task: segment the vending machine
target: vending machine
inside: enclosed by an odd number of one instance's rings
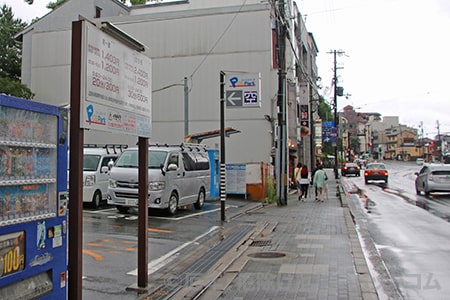
[[[67,210],[68,206],[67,187],[67,143],[68,111],[58,107],[4,95],[0,95],[0,299],[66,299],[67,267]]]

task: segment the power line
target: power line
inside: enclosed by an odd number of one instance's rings
[[[214,44],[211,48],[209,52],[205,56],[199,64],[194,70],[190,76],[191,79],[201,66],[206,60],[210,55],[215,48],[226,33],[231,27],[238,15],[242,10],[247,1],[248,0],[244,0],[238,11],[236,12],[231,21],[222,33]]]

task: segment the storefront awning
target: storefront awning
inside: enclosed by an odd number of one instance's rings
[[[189,143],[200,143],[205,139],[217,137],[219,137],[221,133],[221,129],[216,129],[218,130],[215,130],[204,132],[189,135],[184,137],[184,142]],[[228,128],[225,128],[225,136],[228,137],[232,134],[239,133],[240,133],[240,131],[236,129],[230,127],[226,127]]]

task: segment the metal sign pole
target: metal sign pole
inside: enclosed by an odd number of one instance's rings
[[[220,152],[221,156],[220,165],[220,188],[221,210],[221,221],[225,221],[225,212],[226,190],[226,175],[225,152],[225,74],[222,70],[220,73],[220,130],[221,134],[220,139]]]
[[[79,153],[83,153],[84,129],[80,128],[79,119],[80,121],[81,75],[82,22],[83,21],[77,21],[72,23],[72,37],[71,78],[71,98],[70,149],[69,166],[70,170],[69,185],[70,195],[68,219],[69,229],[68,237],[69,241],[68,260],[68,299],[75,300],[82,300],[82,264],[83,260],[82,249],[82,244],[83,224],[82,220],[83,214],[83,182],[82,178],[83,166],[83,156]]]

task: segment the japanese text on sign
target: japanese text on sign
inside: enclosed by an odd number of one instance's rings
[[[101,31],[93,25],[86,23],[85,55],[85,100],[81,122],[81,127],[117,132],[124,132],[149,137],[151,120],[151,60],[144,55],[126,46],[114,38]],[[137,124],[134,120],[144,121],[147,124]],[[127,122],[127,127],[122,123]]]

